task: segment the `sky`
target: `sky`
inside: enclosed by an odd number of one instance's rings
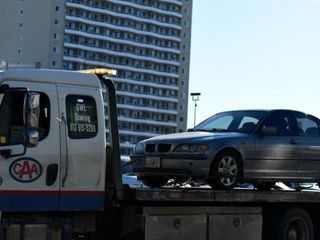
[[[320,117],[320,0],[193,0],[191,51],[189,85],[188,128],[192,128],[194,124],[194,103],[191,99],[190,92],[200,92],[201,94],[196,111],[196,123],[199,123],[215,113],[228,110],[243,109],[265,109],[282,108],[299,110]]]

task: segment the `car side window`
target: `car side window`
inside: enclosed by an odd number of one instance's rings
[[[248,116],[244,116],[240,123],[238,127],[238,130],[246,132],[249,132],[253,130],[256,126],[259,120],[256,118]]]
[[[278,111],[277,111],[270,113],[270,114],[264,122],[262,126],[262,128],[267,127],[274,127],[276,130],[276,136],[289,136],[294,135],[294,131],[293,131],[291,122],[290,121],[290,117],[288,113],[286,112]]]
[[[314,118],[305,114],[296,112],[298,113],[296,113],[293,114],[295,119],[298,126],[299,131],[299,135],[302,136],[313,137],[320,136],[319,130],[319,126],[317,120]]]
[[[23,144],[24,138],[26,127],[24,123],[24,110],[23,110],[26,91],[9,91],[4,94],[1,105],[0,110],[0,145],[8,145]],[[50,127],[50,102],[48,96],[45,94],[40,92],[40,107],[39,132],[39,140],[42,140],[48,135]]]

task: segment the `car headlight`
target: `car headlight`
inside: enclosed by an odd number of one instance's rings
[[[202,153],[206,152],[209,148],[208,145],[204,144],[181,144],[183,145],[178,145],[174,150],[174,152],[187,153]]]
[[[138,142],[140,143],[137,143],[134,149],[134,152],[137,153],[144,153],[145,151],[145,144],[142,142]]]

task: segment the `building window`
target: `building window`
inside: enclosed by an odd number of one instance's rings
[[[55,18],[54,24],[57,25],[58,25],[59,21],[56,19]]]
[[[58,6],[56,6],[55,9],[56,12],[60,11],[60,7]]]
[[[22,15],[24,14],[24,10],[22,8],[20,11],[21,16]]]
[[[18,49],[18,54],[21,55],[22,54],[22,50],[20,49]]]
[[[52,66],[56,66],[56,61],[52,61]]]
[[[58,34],[56,33],[54,33],[53,37],[54,39],[58,39]]]
[[[23,27],[23,23],[21,23],[20,22],[19,27]]]

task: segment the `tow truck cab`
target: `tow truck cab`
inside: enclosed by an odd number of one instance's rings
[[[0,204],[2,212],[73,211],[103,211],[105,201],[106,135],[103,90],[100,80],[95,74],[63,71],[25,69],[21,70],[4,71],[0,75]]]

